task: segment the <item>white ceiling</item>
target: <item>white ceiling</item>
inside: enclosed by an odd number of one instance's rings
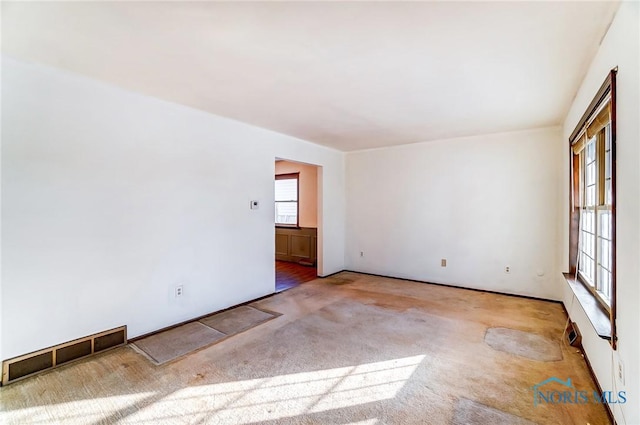
[[[618,6],[617,2],[267,2],[257,3],[155,2],[86,2],[14,3],[2,2],[2,50],[11,56],[74,71],[136,91],[346,151],[478,134],[533,128],[561,123],[589,63]]]

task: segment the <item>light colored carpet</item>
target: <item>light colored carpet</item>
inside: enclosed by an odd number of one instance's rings
[[[334,277],[328,282],[334,285],[345,285],[353,283],[354,281],[353,279],[346,277]]]
[[[493,349],[520,356],[539,361],[548,362],[562,360],[562,352],[558,342],[537,334],[514,329],[502,328],[490,328],[486,331],[485,338],[485,342]]]
[[[458,422],[488,424],[508,418],[514,423],[561,424],[608,424],[604,406],[592,403],[583,405],[533,404],[532,386],[552,376],[570,377],[575,388],[590,392],[596,389],[582,357],[571,347],[562,344],[562,361],[543,362],[493,349],[483,339],[488,328],[510,328],[559,341],[566,319],[560,304],[349,273],[341,273],[334,278],[351,280],[351,284],[333,285],[331,278],[315,280],[252,304],[259,309],[282,312],[281,316],[162,366],[156,366],[127,346],[0,388],[0,423],[13,424],[217,424],[249,425],[312,424],[414,424],[447,425]]]
[[[462,397],[456,404],[452,425],[481,425],[485,424],[490,425],[536,425],[535,423],[519,417],[484,405]]]
[[[145,353],[158,365],[163,364],[176,359],[187,354],[212,344],[226,336],[225,334],[202,324],[198,322],[192,322],[181,326],[146,337],[135,342],[134,345]]]
[[[137,340],[132,345],[143,352],[157,365],[161,365],[179,358],[185,355],[213,344],[223,339],[245,331],[276,317],[279,313],[263,311],[248,305],[243,305],[208,317]]]
[[[244,305],[201,319],[200,322],[210,327],[227,335],[231,335],[239,333],[265,322],[272,319],[278,315],[277,313],[265,312],[248,305]]]

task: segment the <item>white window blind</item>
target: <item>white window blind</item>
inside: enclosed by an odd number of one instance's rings
[[[275,224],[295,225],[294,226],[298,224],[298,177],[293,178],[277,179],[275,181]]]

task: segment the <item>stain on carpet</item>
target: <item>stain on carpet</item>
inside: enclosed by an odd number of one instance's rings
[[[561,348],[558,342],[547,338],[541,335],[533,333],[521,331],[513,329],[496,327],[497,328],[490,328],[486,331],[484,339],[487,344],[495,350],[501,351],[539,361],[546,362],[559,361],[563,359]]]
[[[504,425],[537,425],[536,423],[515,415],[484,405],[465,398],[460,398],[455,405],[454,416],[451,425],[474,425],[481,424]]]

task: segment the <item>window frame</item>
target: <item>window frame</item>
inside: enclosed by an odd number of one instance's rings
[[[581,224],[579,228],[578,256],[590,258],[592,267],[592,276],[587,276],[581,268],[582,263],[578,260],[578,276],[581,281],[598,301],[607,314],[610,314],[610,300],[605,299],[601,280],[600,267],[612,276],[611,264],[607,264],[608,268],[602,264],[601,250],[602,241],[607,241],[610,249],[613,242],[609,231],[609,237],[603,236],[601,216],[605,213],[611,215],[610,222],[613,218],[611,211],[612,207],[606,196],[606,177],[605,173],[607,128],[610,125],[606,125],[592,138],[587,140],[584,151],[573,155],[578,155],[580,164],[581,189],[588,191],[590,187],[594,188],[592,203],[588,194],[585,199],[583,191],[581,200],[583,204],[578,207],[581,211],[590,213],[593,229],[586,229]],[[580,237],[588,233],[593,239],[591,245],[591,254],[582,249]],[[592,164],[595,169],[593,183],[585,182],[584,178],[589,176],[588,166]],[[588,163],[589,155],[582,154],[589,149],[593,144],[594,155],[592,160]],[[613,287],[613,281],[609,286]]]
[[[615,320],[616,316],[616,184],[616,79],[617,67],[610,72],[569,138],[570,185],[569,271],[581,285],[585,287],[597,305],[609,318],[611,330],[610,339],[611,346],[615,349],[617,344]],[[610,232],[610,244],[611,256],[610,260],[611,284],[610,305],[606,303],[597,291],[596,284],[590,285],[579,270],[578,257],[580,253],[581,209],[587,208],[586,203],[581,197],[586,195],[581,194],[581,181],[583,173],[581,161],[587,161],[580,153],[574,152],[574,147],[580,140],[581,136],[585,135],[583,154],[586,158],[586,148],[590,142],[585,133],[587,128],[608,102],[610,106],[610,119],[609,128],[611,161],[610,166],[611,195],[610,206],[606,201],[606,194],[603,202],[600,191],[596,190],[596,200],[593,208],[596,232],[594,246],[598,245],[599,211],[604,208],[611,211]],[[596,162],[597,170],[596,178],[597,186],[605,182],[602,175],[605,166],[606,156],[605,140],[607,124],[595,134],[595,152],[596,158],[600,157],[600,162]],[[598,274],[598,255],[594,251],[595,261],[594,275]],[[606,184],[602,190],[606,192]]]
[[[284,223],[276,223],[277,217],[278,216],[274,216],[274,223],[276,227],[293,228],[299,228],[300,216],[300,175],[299,171],[294,173],[276,174],[275,176],[275,180],[296,180],[297,200],[293,201],[276,201],[274,195],[274,207],[279,202],[296,202],[296,224]]]

